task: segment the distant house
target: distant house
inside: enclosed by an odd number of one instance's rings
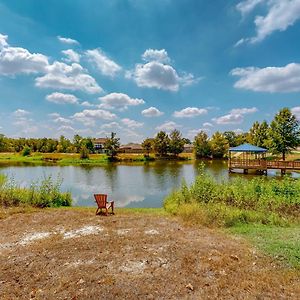
[[[130,144],[122,145],[119,149],[119,153],[134,153],[138,154],[139,153],[143,153],[143,149],[141,145],[142,144],[132,143],[128,143]]]
[[[192,144],[185,144],[184,147],[183,153],[193,153],[194,149],[194,145]]]
[[[93,144],[96,152],[99,153],[106,153],[104,146],[105,142],[109,139],[107,138],[98,138],[93,140]]]

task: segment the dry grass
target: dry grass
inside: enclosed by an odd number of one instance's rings
[[[108,217],[95,216],[92,209],[48,209],[31,214],[15,214],[0,221],[0,291],[1,299],[172,299],[297,299],[300,292],[300,283],[299,274],[281,267],[252,248],[243,240],[225,235],[219,231],[203,228],[188,227],[171,218],[161,215],[139,213],[131,214],[118,213],[114,216]]]

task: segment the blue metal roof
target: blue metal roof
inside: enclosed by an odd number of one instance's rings
[[[258,153],[267,152],[267,149],[256,146],[247,143],[234,147],[229,148],[229,151],[232,152],[254,152]]]

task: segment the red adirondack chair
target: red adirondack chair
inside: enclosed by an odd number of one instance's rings
[[[109,209],[111,209],[111,214],[114,214],[114,201],[107,202],[107,195],[105,194],[94,194],[94,197],[96,202],[98,206],[98,207],[96,211],[96,215],[98,214],[102,214],[102,209],[105,209],[105,215],[107,216],[109,212]]]

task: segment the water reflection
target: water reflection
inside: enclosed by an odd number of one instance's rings
[[[0,172],[14,177],[16,181],[27,187],[32,181],[41,180],[43,177],[51,175],[53,179],[60,176],[63,179],[62,190],[71,192],[76,206],[94,206],[93,193],[104,193],[109,195],[109,198],[115,200],[116,206],[123,207],[161,207],[163,199],[171,190],[180,186],[183,179],[189,184],[194,181],[195,177],[199,174],[199,167],[203,164],[199,161],[183,162],[177,162],[164,161],[160,162],[150,162],[138,165],[129,165],[111,164],[103,166],[92,166],[88,165],[80,166],[56,166],[0,165]],[[228,174],[226,161],[204,161],[205,167],[205,171],[218,180],[227,180],[240,176],[251,179],[254,175]],[[272,178],[278,173],[270,171],[268,178]],[[292,177],[299,177],[298,173],[292,173]]]

